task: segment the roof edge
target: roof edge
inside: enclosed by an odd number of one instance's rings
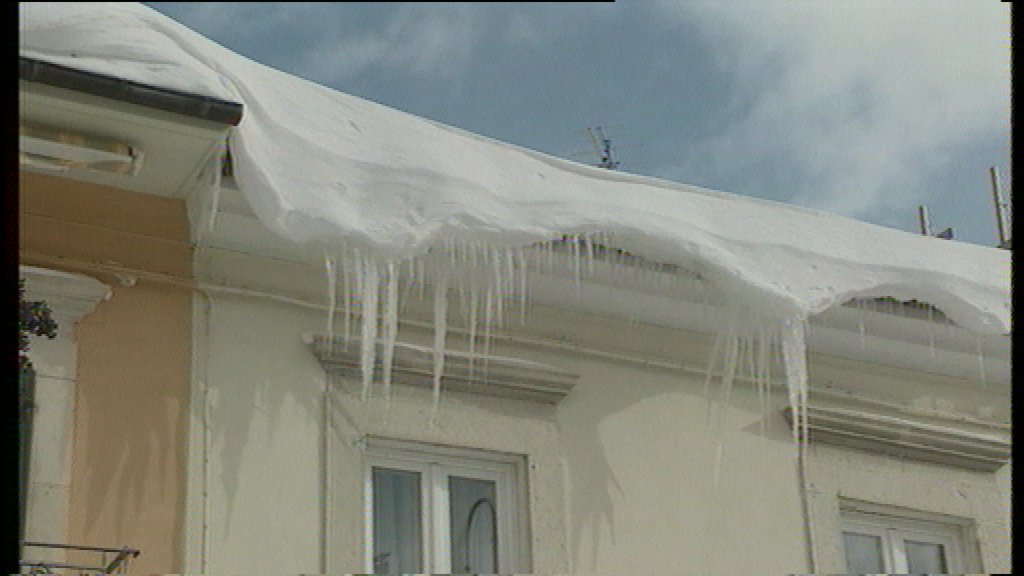
[[[31,58],[19,56],[19,79],[84,93],[228,125],[238,125],[243,115],[243,105],[235,102],[153,86],[109,76],[85,71]]]

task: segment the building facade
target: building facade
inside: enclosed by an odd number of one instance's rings
[[[290,242],[271,231],[234,181],[227,143],[245,112],[241,104],[148,86],[23,56],[20,81],[23,160],[19,193],[20,255],[29,298],[51,302],[61,327],[57,340],[32,340],[37,390],[25,540],[140,550],[133,572],[405,572],[668,573],[1010,572],[1010,338],[968,332],[927,303],[889,298],[857,298],[809,319],[807,343],[809,445],[803,458],[791,424],[791,405],[781,354],[745,343],[725,362],[716,340],[725,317],[716,286],[698,274],[603,246],[582,263],[571,243],[524,249],[528,297],[473,302],[425,276],[399,262],[397,335],[380,341],[368,389],[359,300],[340,288],[359,280],[325,270],[323,251]],[[109,170],[38,141],[81,147],[99,139],[127,147],[125,170]],[[449,307],[444,347],[436,347],[437,302]],[[85,562],[81,552],[49,553],[47,562]],[[439,399],[431,392],[439,352],[444,360]],[[57,136],[25,140],[41,126]]]

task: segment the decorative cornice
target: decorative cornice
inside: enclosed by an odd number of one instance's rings
[[[1008,462],[1011,456],[1011,443],[1009,439],[942,426],[858,410],[812,405],[808,408],[809,440],[895,456],[979,471],[993,472]],[[784,411],[787,420],[792,424],[792,409],[787,407]]]
[[[460,351],[446,350],[444,356],[444,372],[441,383],[443,390],[554,404],[558,402],[572,390],[579,376],[545,364],[508,357],[473,355]],[[353,339],[347,343],[337,337],[332,340],[326,334],[305,335],[304,341],[312,346],[314,353],[328,372],[348,377],[346,381],[357,382],[361,381],[360,340]],[[396,341],[392,364],[392,381],[396,384],[425,388],[433,387],[433,348]],[[383,343],[377,342],[376,370],[380,371]]]
[[[110,287],[95,279],[87,276],[32,266],[19,266],[19,276],[25,279],[25,297],[30,300],[42,300],[46,302],[54,314],[74,322],[92,311],[99,302],[110,298]]]

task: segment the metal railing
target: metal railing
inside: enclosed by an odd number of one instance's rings
[[[99,556],[100,562],[96,565],[77,564],[44,560],[23,560],[19,562],[21,574],[51,574],[58,570],[67,571],[78,571],[79,573],[120,574],[126,573],[129,560],[139,556],[140,550],[126,547],[115,548],[22,541],[23,551],[28,548],[91,552]]]

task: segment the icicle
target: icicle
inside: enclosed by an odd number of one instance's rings
[[[215,154],[211,162],[212,168],[212,175],[211,190],[212,194],[211,203],[211,211],[208,226],[208,231],[212,232],[215,227],[217,217],[219,213],[219,208],[222,180],[222,171],[221,167],[222,157],[220,154]],[[225,141],[224,145],[225,149],[227,145]]]
[[[384,342],[382,364],[382,373],[385,397],[385,401],[389,403],[394,350],[397,337],[398,319],[398,294],[399,274],[394,263],[390,260],[387,264],[387,270],[385,311],[383,321],[383,338]]]
[[[707,403],[707,426],[710,426],[712,415],[712,400],[710,390],[710,385],[714,372],[714,367],[718,352],[725,337],[723,331],[718,331],[715,336],[709,358],[705,379],[704,392]]]
[[[594,258],[595,256],[594,249],[594,242],[590,236],[583,236],[587,265],[587,273],[589,277],[593,275]]]
[[[527,298],[527,276],[528,264],[526,260],[526,254],[522,247],[516,249],[517,259],[520,268],[519,273],[520,323],[525,323],[525,319]]]
[[[505,270],[505,276],[506,295],[511,296],[515,291],[515,271],[514,250],[510,247],[506,247],[504,256]]]
[[[433,354],[433,399],[430,421],[433,428],[440,399],[441,383],[444,370],[447,317],[447,294],[448,278],[442,275],[438,280],[434,290],[434,331]]]
[[[352,298],[351,289],[351,276],[353,271],[352,260],[348,259],[343,264],[344,269],[342,280],[343,284],[344,314],[344,335],[345,349],[347,350],[351,335],[351,302]]]
[[[932,306],[928,306],[927,310],[928,330],[930,354],[933,361],[936,357],[935,330],[933,311],[934,310]]]
[[[987,379],[983,349],[983,342],[982,337],[979,333],[976,337],[976,347],[979,366],[979,372],[982,385],[987,387]]]
[[[763,425],[765,412],[762,382],[759,377],[759,372],[757,363],[759,359],[758,348],[762,343],[759,337],[759,333],[755,333],[750,339],[746,348],[746,361],[750,381],[753,382],[758,396],[758,406],[762,417],[760,420],[762,438],[764,435]],[[756,327],[760,325],[755,317],[753,326]]]
[[[450,262],[450,266],[452,270],[456,269],[458,265],[457,246],[452,242],[450,240],[446,240],[445,244],[447,253],[448,253]]]
[[[503,303],[505,296],[508,292],[508,278],[505,273],[506,268],[501,253],[498,253],[499,258],[496,262],[496,274],[498,277],[498,284],[495,288],[495,308],[492,320],[496,328],[501,326],[503,311]]]
[[[769,393],[770,395],[770,341],[767,332],[760,326],[758,341],[758,357],[756,363],[757,377],[761,410],[761,430],[762,437],[766,437],[765,422],[768,420],[771,407]]]
[[[474,377],[474,364],[475,344],[477,328],[477,311],[479,298],[476,286],[470,286],[469,311],[469,344],[468,348],[469,352],[468,366],[470,383]]]
[[[491,251],[492,261],[491,263],[494,276],[493,281],[494,282],[493,289],[498,291],[499,295],[504,285],[502,270],[502,266],[500,254],[496,249]]]
[[[425,253],[423,256],[414,258],[414,266],[416,282],[418,286],[418,295],[420,300],[425,299],[425,283],[426,275],[424,259],[426,255]]]
[[[578,236],[573,235],[569,237],[571,242],[571,257],[573,261],[574,287],[577,300],[581,297],[581,264],[580,241]]]
[[[404,286],[400,286],[399,291],[400,292],[399,299],[400,302],[408,302],[417,283],[416,273],[417,271],[414,262],[416,258],[409,258],[404,261],[404,267],[406,270],[406,276],[408,279]],[[402,266],[398,266],[396,271],[400,278],[402,275]]]
[[[800,455],[804,454],[807,441],[807,379],[806,348],[803,325],[801,320],[793,319],[787,319],[783,325],[781,340],[790,405],[793,415],[793,439],[799,445]]]
[[[337,273],[335,267],[335,260],[325,253],[325,273],[327,278],[328,298],[328,303],[327,332],[329,339],[332,352],[334,351],[334,322],[336,310],[336,301],[337,295],[336,291],[337,277]]]
[[[506,248],[504,259],[505,269],[504,286],[499,301],[498,316],[497,321],[499,327],[503,326],[504,317],[505,299],[511,299],[515,292],[515,266],[513,258],[513,252],[511,248]]]
[[[865,317],[866,315],[864,302],[861,300],[857,300],[857,306],[859,313],[859,320],[858,324],[860,345],[863,350],[866,346],[865,325]]]
[[[458,298],[460,306],[461,317],[465,319],[469,317],[469,299],[466,294],[465,279],[463,278],[459,278],[457,284]]]
[[[717,437],[716,454],[713,477],[714,485],[717,489],[721,463],[724,447],[724,425],[728,415],[729,401],[732,386],[740,353],[740,347],[741,341],[730,321],[730,328],[726,336],[726,350],[724,358],[724,368],[721,385],[723,398],[720,412],[718,416],[716,439]]]
[[[376,261],[371,258],[362,262],[362,294],[362,331],[361,354],[362,386],[362,396],[364,400],[368,397],[369,387],[372,381],[376,360],[379,288],[380,277]]]
[[[493,289],[488,289],[485,295],[484,312],[484,320],[483,363],[483,375],[484,381],[487,381],[489,376],[489,360],[491,336],[492,314],[492,307],[494,299],[494,293]]]

